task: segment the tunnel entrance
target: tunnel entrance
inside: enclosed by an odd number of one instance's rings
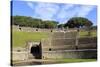
[[[42,57],[42,55],[41,44],[39,45],[35,45],[31,47],[31,51],[30,52],[34,57],[36,59],[41,59]]]

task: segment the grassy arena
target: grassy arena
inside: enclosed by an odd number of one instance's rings
[[[13,31],[12,36],[12,43],[13,47],[24,47],[27,41],[35,41],[35,42],[39,41],[43,38],[47,38],[48,37],[48,33],[44,32],[46,33],[42,32],[31,32],[17,31]]]
[[[49,33],[47,32],[31,32],[19,31],[13,30],[12,33],[12,44],[13,48],[20,47],[24,47],[26,43],[26,41],[35,41],[35,42],[39,41],[43,38],[48,38],[49,36],[48,37]],[[61,63],[69,63],[80,62],[84,62],[97,61],[97,59],[60,59],[60,62],[59,59],[55,59],[57,60]],[[80,32],[80,36],[82,37],[87,35],[87,32]],[[97,35],[97,33],[96,32],[92,32],[92,35],[93,37]]]
[[[49,36],[48,37],[49,33],[50,32],[29,32],[21,31],[17,31],[14,29],[13,28],[12,35],[12,43],[13,47],[24,47],[27,41],[33,41],[37,42],[41,40],[43,38],[48,38]],[[85,31],[85,32],[82,31],[79,33],[81,38],[82,37],[83,37],[87,35],[89,33]],[[97,35],[96,31],[93,31],[91,34],[91,36],[96,37]]]

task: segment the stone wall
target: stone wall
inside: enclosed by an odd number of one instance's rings
[[[30,32],[52,32],[56,31],[60,31],[62,30],[54,29],[49,29],[43,28],[45,29],[40,28],[36,28],[28,27],[23,27],[15,26],[11,26],[14,28],[11,28],[17,31],[21,31]]]
[[[52,37],[50,38],[41,40],[42,50],[42,58],[44,59],[53,58],[51,59],[59,58],[57,59],[62,58],[98,58],[96,57],[97,55],[97,38],[95,37],[89,37],[81,38],[77,37],[77,34],[79,33],[75,32],[54,32],[56,33],[52,33]]]
[[[16,61],[21,60],[27,60],[28,58],[28,53],[26,52],[19,52],[15,51],[17,52],[12,52],[12,59],[13,61],[16,60],[14,61],[18,60]]]
[[[95,37],[89,37],[81,38],[77,38],[77,36],[76,32],[70,33],[71,32],[62,32],[58,33],[60,32],[56,32],[51,34],[53,35],[49,38],[43,39],[42,38],[41,42],[28,42],[25,49],[19,48],[17,48],[21,50],[14,49],[14,53],[13,51],[12,55],[13,53],[12,57],[13,59],[11,60],[24,60],[31,59],[35,59],[35,55],[34,57],[30,52],[32,47],[34,47],[38,45],[39,46],[40,44],[41,48],[42,49],[40,49],[42,53],[41,52],[42,56],[41,54],[42,59],[53,59],[57,58],[55,59],[66,58],[97,58],[97,38]],[[68,35],[66,34],[68,33]]]
[[[75,59],[76,58],[81,59],[79,58],[84,59],[98,58],[97,57],[97,51],[95,50],[67,50],[65,51],[44,51],[43,54],[43,59],[59,59],[63,58],[61,59],[65,58],[70,59],[68,58]]]

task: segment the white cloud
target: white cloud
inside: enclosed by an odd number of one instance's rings
[[[27,2],[27,5],[32,9],[33,9],[33,5],[32,2]]]
[[[35,4],[32,2],[27,2],[27,5],[32,9],[34,9],[33,13],[34,11],[34,15],[32,16],[40,18],[44,20],[52,20],[53,19],[61,21],[59,22],[64,22],[68,20],[70,18],[75,16],[82,17],[86,17],[90,12],[90,11],[94,9],[94,6],[90,6],[80,5],[66,4],[59,4],[55,3],[57,4],[51,3],[47,3],[39,2]]]
[[[55,5],[56,4],[44,3],[41,3],[37,4],[37,5],[35,9],[35,13],[39,15],[37,16],[39,16],[44,19],[52,19],[52,17],[56,14],[59,9],[59,6]]]
[[[60,11],[57,16],[58,19],[61,19],[61,22],[65,22],[66,21],[72,17],[76,16],[81,17],[86,17],[90,12],[91,11],[93,10],[94,6],[81,6],[77,5],[79,6],[71,5],[72,6],[66,5],[66,7],[60,10]],[[67,10],[64,9],[67,7]]]
[[[65,4],[62,6],[62,10],[67,10],[73,8],[75,6],[72,4]]]
[[[77,16],[79,16],[83,17],[87,16],[94,7],[95,6],[82,6],[77,10],[79,10]]]
[[[74,5],[63,5],[63,8],[61,9],[60,10],[58,14],[57,13],[57,18],[60,19],[62,20],[59,22],[63,23],[69,19],[69,18],[73,17],[77,14],[77,10],[76,10]]]

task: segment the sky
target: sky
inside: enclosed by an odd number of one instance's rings
[[[97,6],[93,5],[86,5],[74,4],[60,3],[54,3],[40,2],[26,1],[21,1],[13,0],[12,3],[12,15],[14,16],[18,15],[23,16],[30,16],[34,18],[38,18],[44,20],[51,20],[59,22],[61,24],[66,23],[70,18],[75,17],[84,17],[88,19],[93,22],[93,25],[97,25]]]

